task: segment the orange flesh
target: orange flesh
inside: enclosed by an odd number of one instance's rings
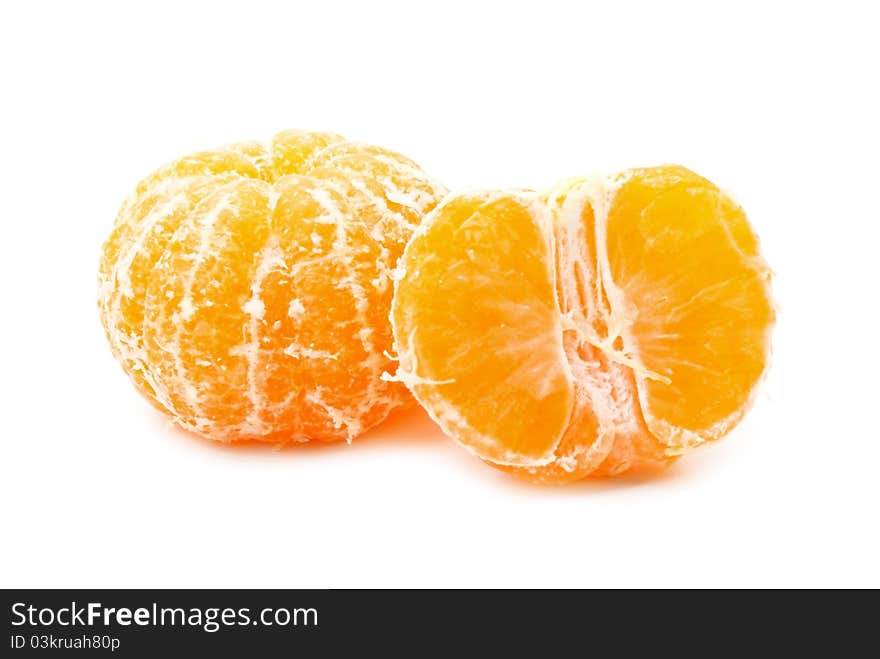
[[[277,135],[269,147],[250,142],[187,157],[165,166],[143,181],[123,207],[101,255],[99,309],[112,350],[144,396],[187,429],[218,440],[253,439],[269,441],[350,439],[385,418],[391,409],[409,400],[403,386],[379,378],[393,364],[386,355],[393,345],[387,319],[392,293],[391,272],[415,226],[446,192],[406,158],[381,149],[351,143],[333,134],[288,131]]]
[[[399,286],[395,317],[399,330],[401,368],[429,402],[428,408],[445,429],[468,436],[465,445],[500,463],[524,458],[537,463],[551,461],[572,405],[571,381],[562,350],[559,318],[555,310],[550,256],[541,225],[533,215],[528,200],[513,197],[485,198],[458,197],[447,204],[430,229],[431,240],[417,241],[408,251],[406,279],[414,284]]]
[[[609,180],[572,181],[541,197],[520,193],[452,197],[432,213],[406,250],[391,312],[402,378],[447,432],[486,461],[533,480],[559,482],[664,464],[690,448],[728,433],[748,407],[769,357],[769,334],[774,319],[768,272],[741,208],[706,180],[677,165],[629,171]],[[526,198],[530,212],[512,213],[508,209]]]
[[[637,170],[618,194],[620,199],[608,217],[608,254],[614,280],[636,312],[628,332],[633,351],[648,370],[670,381],[640,378],[639,387],[649,427],[672,450],[718,436],[741,416],[768,361],[769,329],[775,319],[768,289],[769,272],[757,250],[757,242],[740,207],[707,181],[682,168],[670,168],[660,173]]]

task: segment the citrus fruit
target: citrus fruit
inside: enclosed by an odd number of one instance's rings
[[[481,192],[452,195],[432,211],[417,229],[400,262],[391,316],[399,362],[398,374],[445,432],[485,461],[536,481],[559,482],[665,464],[696,446],[723,436],[738,422],[750,404],[768,362],[774,313],[770,292],[770,274],[742,208],[709,181],[678,165],[630,170],[615,176],[566,181],[549,192]]]
[[[253,439],[269,441],[350,439],[383,420],[392,409],[409,399],[404,386],[380,380],[392,342],[387,319],[393,288],[390,275],[413,229],[446,192],[407,158],[381,148],[352,143],[335,134],[289,131],[278,134],[269,145],[245,143],[185,157],[166,165],[142,181],[124,205],[103,248],[99,271],[99,312],[112,350],[139,391],[186,429],[217,440]]]

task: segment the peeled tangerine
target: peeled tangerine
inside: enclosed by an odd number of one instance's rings
[[[403,255],[392,310],[392,322],[400,362],[398,374],[445,432],[485,461],[534,481],[558,482],[664,464],[702,443],[722,437],[741,419],[767,366],[774,312],[770,294],[770,274],[742,208],[714,185],[681,166],[629,170],[613,177],[567,181],[546,195],[529,192],[490,192],[450,196],[424,220]]]
[[[392,409],[408,400],[404,386],[379,379],[390,363],[386,353],[393,345],[387,319],[392,293],[391,272],[414,228],[446,192],[408,159],[380,148],[352,143],[335,134],[291,131],[279,133],[270,144],[244,143],[186,157],[163,167],[141,182],[122,208],[101,256],[98,307],[112,349],[140,393],[190,431],[218,440],[254,439],[268,441],[349,439],[383,420]]]

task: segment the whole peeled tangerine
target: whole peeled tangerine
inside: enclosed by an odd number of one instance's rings
[[[272,442],[350,439],[384,419],[392,409],[410,400],[401,383],[383,381],[380,375],[391,367],[392,336],[387,320],[392,296],[392,271],[414,228],[446,192],[409,159],[384,149],[352,143],[335,134],[289,131],[278,134],[269,145],[244,143],[186,157],[166,165],[142,181],[123,206],[102,252],[99,276],[99,310],[111,348],[139,392],[184,428],[215,440],[253,439]]]

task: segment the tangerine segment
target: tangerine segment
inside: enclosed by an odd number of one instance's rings
[[[429,224],[421,227],[405,252],[403,279],[398,283],[392,314],[403,376],[421,402],[444,429],[477,454],[498,463],[542,464],[549,462],[567,424],[572,408],[572,378],[563,352],[560,317],[555,296],[549,223],[536,199],[524,194],[460,195],[440,206]]]
[[[629,171],[616,193],[607,218],[608,263],[612,282],[608,283],[630,311],[621,333],[645,370],[637,374],[638,394],[648,427],[672,454],[723,435],[741,418],[767,365],[774,311],[769,290],[769,271],[742,208],[708,181],[681,167]]]
[[[769,335],[774,319],[767,269],[741,208],[709,182],[680,166],[632,170],[611,178],[567,181],[541,197],[502,193],[450,198],[430,214],[405,251],[391,311],[402,379],[447,432],[486,461],[534,481],[557,482],[665,464],[698,444],[721,437],[735,425],[749,405],[769,357]],[[525,197],[529,211],[512,220],[509,208]]]
[[[143,181],[123,207],[103,251],[99,273],[99,311],[112,349],[140,393],[186,428],[217,440],[254,439],[268,441],[349,439],[384,419],[391,409],[409,400],[401,384],[382,381],[379,375],[392,364],[386,354],[393,344],[387,317],[392,295],[391,273],[415,224],[446,192],[406,158],[379,148],[353,144],[334,134],[287,131],[276,136],[270,147],[252,142],[186,157],[163,167]],[[322,153],[346,154],[344,166],[337,166]],[[404,211],[398,199],[411,201]]]

